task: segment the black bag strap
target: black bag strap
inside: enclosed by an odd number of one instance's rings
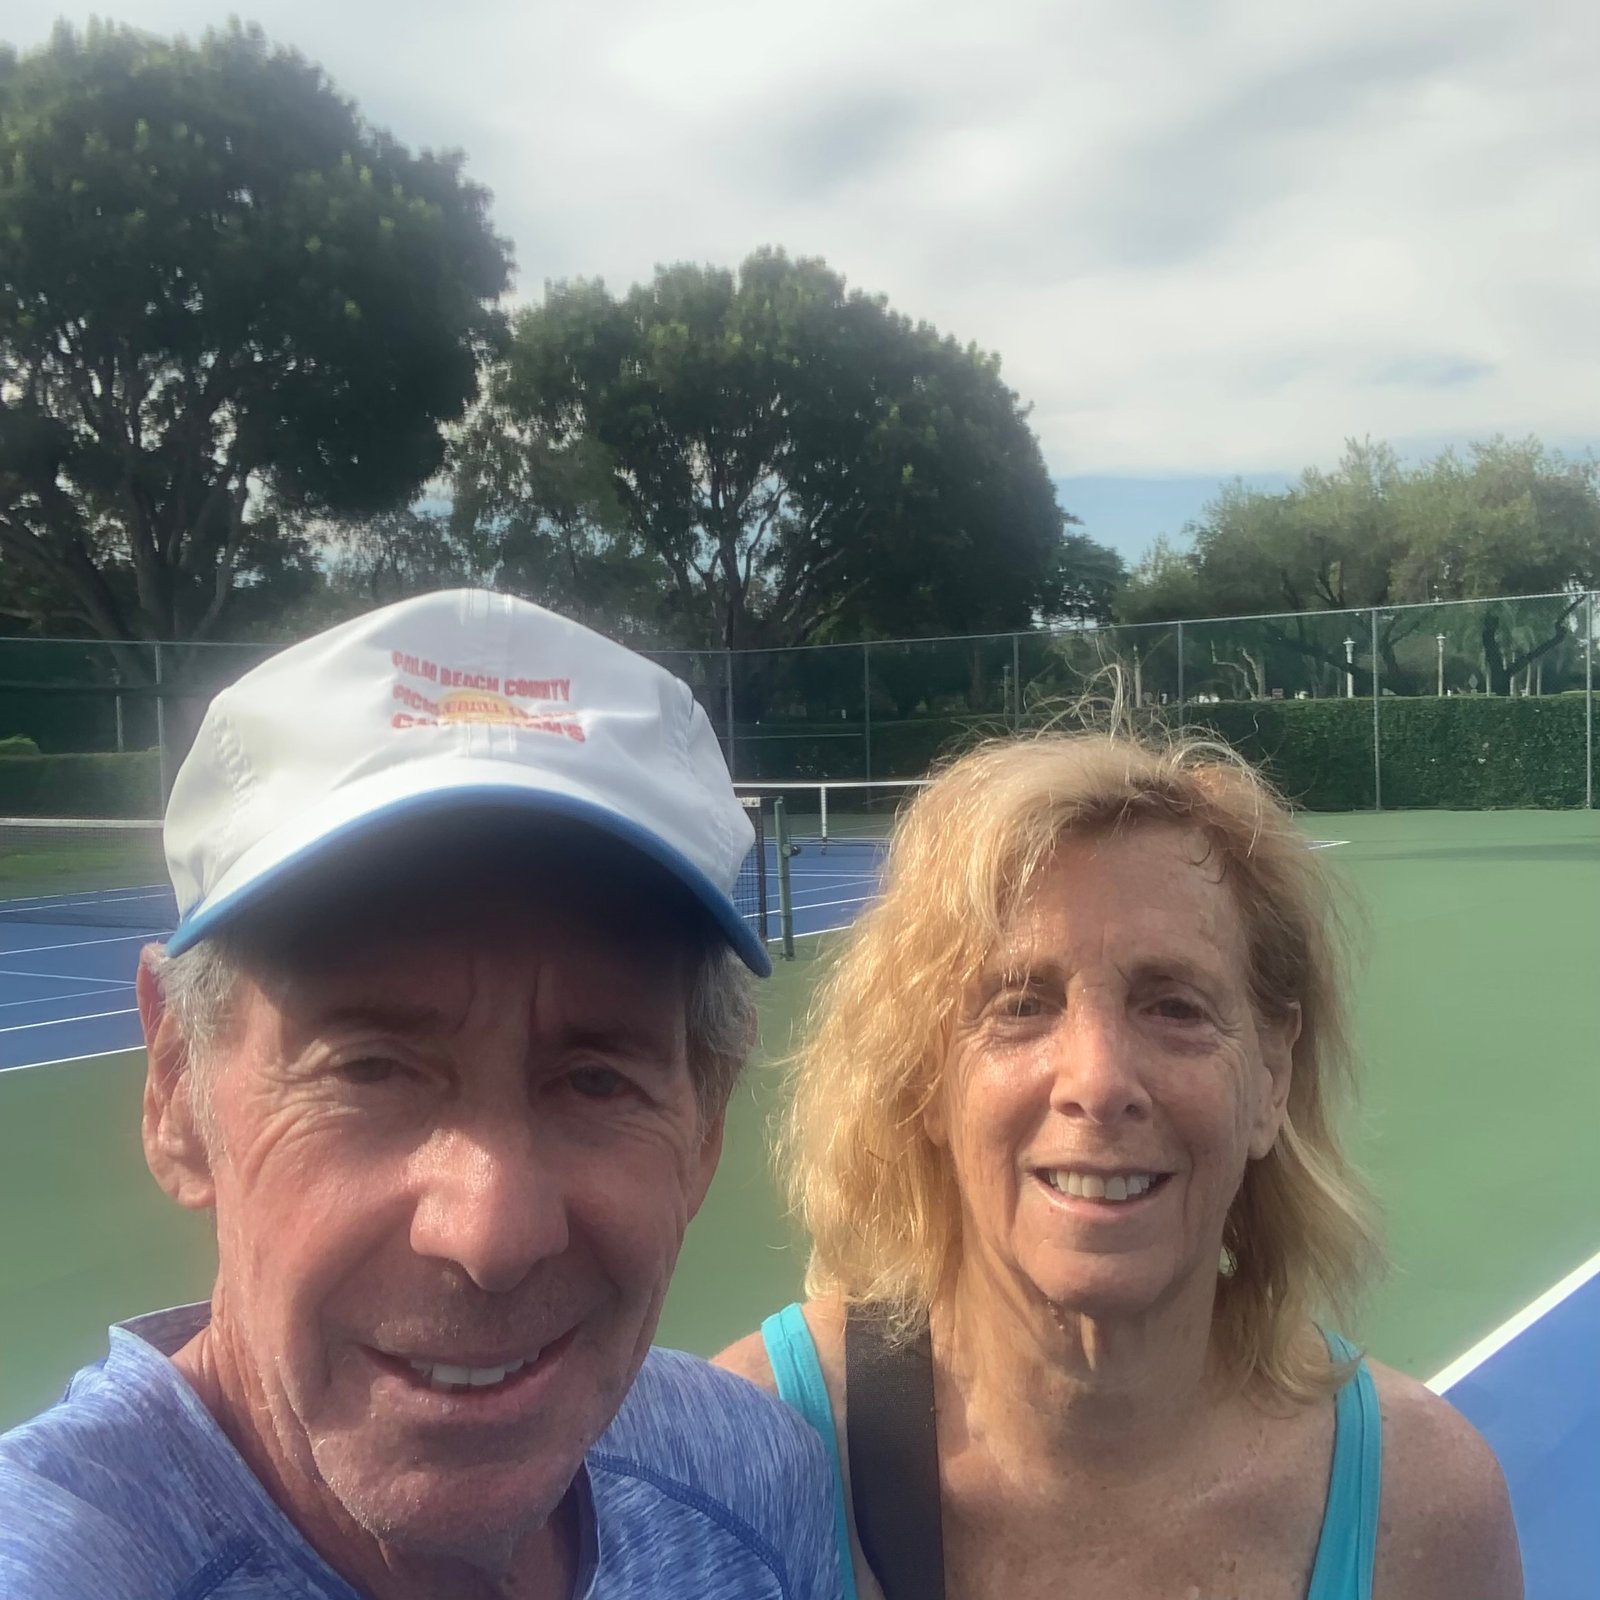
[[[845,1332],[847,1442],[856,1529],[864,1555],[888,1600],[944,1600],[944,1578],[941,1507],[931,1343],[926,1328],[910,1340],[890,1341],[882,1312],[870,1306],[849,1309]]]

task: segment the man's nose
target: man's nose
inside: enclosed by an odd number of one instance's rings
[[[1051,1109],[1067,1117],[1107,1126],[1126,1120],[1144,1120],[1150,1113],[1150,1096],[1141,1074],[1136,1042],[1122,1008],[1112,996],[1098,994],[1075,997],[1056,1034]]]
[[[564,1253],[568,1244],[567,1196],[558,1169],[540,1158],[529,1129],[524,1122],[486,1119],[486,1125],[440,1131],[420,1159],[425,1165],[424,1183],[412,1219],[411,1244],[417,1255],[454,1262],[481,1290],[502,1293],[516,1287],[538,1263]]]

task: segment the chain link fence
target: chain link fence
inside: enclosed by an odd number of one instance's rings
[[[920,776],[939,758],[990,735],[1070,720],[1079,701],[1108,693],[1113,679],[1145,715],[1213,730],[1273,772],[1293,798],[1318,808],[1594,804],[1594,677],[1600,645],[1600,595],[1575,591],[1554,595],[933,639],[878,641],[753,651],[647,651],[691,686],[722,742],[735,778],[746,781],[907,779]],[[274,646],[0,639],[0,758],[138,755],[140,762],[78,765],[41,797],[18,770],[0,766],[0,813],[39,814],[45,800],[88,788],[62,815],[155,815],[211,695],[270,654]]]

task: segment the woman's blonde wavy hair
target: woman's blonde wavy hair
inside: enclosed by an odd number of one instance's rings
[[[1247,930],[1252,1000],[1265,1020],[1298,1003],[1301,1019],[1284,1128],[1269,1156],[1250,1164],[1228,1216],[1213,1322],[1214,1355],[1243,1382],[1259,1381],[1290,1400],[1324,1394],[1333,1380],[1322,1341],[1305,1338],[1309,1318],[1346,1312],[1379,1255],[1366,1188],[1341,1149],[1335,1117],[1352,1075],[1342,944],[1331,885],[1282,802],[1258,773],[1227,747],[1185,736],[1051,732],[990,742],[953,762],[901,813],[890,845],[883,896],[857,923],[818,997],[793,1072],[792,1095],[779,1143],[780,1173],[812,1241],[806,1292],[886,1305],[902,1329],[923,1321],[960,1252],[960,1205],[950,1164],[926,1132],[923,1113],[937,1091],[957,1008],[1029,886],[1062,840],[1158,821],[1201,830],[1235,895]]]

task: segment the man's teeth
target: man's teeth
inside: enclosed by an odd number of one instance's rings
[[[412,1359],[408,1364],[436,1389],[470,1388],[485,1388],[498,1384],[527,1364],[525,1360],[518,1360],[507,1365],[484,1368],[472,1368],[441,1363],[433,1363]]]
[[[1104,1178],[1096,1174],[1079,1172],[1071,1169],[1052,1169],[1046,1175],[1047,1181],[1061,1192],[1075,1197],[1118,1202],[1143,1196],[1151,1187],[1159,1175],[1146,1173]]]

